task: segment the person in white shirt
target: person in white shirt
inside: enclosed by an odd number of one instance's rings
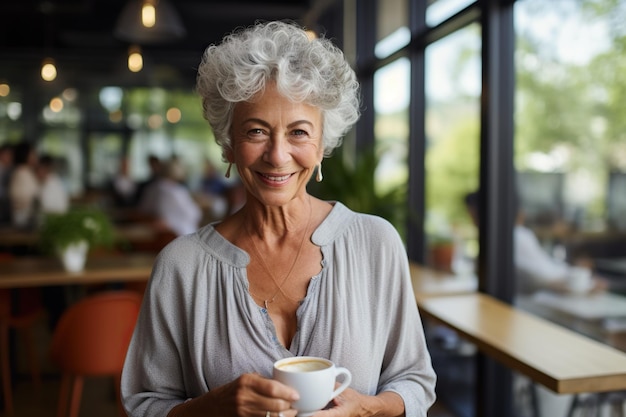
[[[9,196],[9,183],[13,167],[13,146],[7,143],[0,145],[0,224],[9,224],[11,219],[11,212]]]
[[[189,190],[183,183],[186,173],[179,160],[173,159],[165,166],[164,175],[148,186],[139,204],[139,209],[155,218],[157,226],[170,231],[179,236],[194,232],[199,228],[202,212]]]
[[[118,169],[111,181],[109,190],[111,194],[112,202],[115,207],[122,208],[128,208],[134,206],[136,202],[136,197],[138,186],[137,182],[132,177],[130,171],[130,163],[128,157],[122,156],[120,159]]]
[[[35,169],[38,159],[37,153],[31,143],[27,142],[21,142],[14,147],[14,158],[15,168],[12,173],[9,182],[9,197],[11,208],[11,221],[13,225],[19,228],[26,228],[35,226],[40,188],[39,182],[35,173]]]
[[[65,213],[69,209],[70,201],[69,194],[64,183],[56,171],[54,159],[48,155],[43,155],[39,158],[39,162],[36,170],[38,178],[40,182],[40,191],[39,198],[41,214],[56,213]]]
[[[589,268],[589,265],[572,265],[549,254],[542,246],[534,232],[524,224],[525,218],[522,210],[518,209],[516,220],[513,231],[514,249],[514,264],[517,276],[518,292],[529,294],[541,290],[547,290],[559,292],[569,292],[568,280],[580,267]],[[475,224],[479,225],[479,192],[473,192],[465,196],[465,204]],[[589,292],[605,290],[608,285],[606,280],[600,277],[593,277]]]

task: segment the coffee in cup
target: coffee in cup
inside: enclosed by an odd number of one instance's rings
[[[273,369],[273,378],[295,389],[299,392],[300,399],[292,404],[292,407],[298,410],[298,417],[306,417],[323,408],[333,399],[344,391],[349,385],[351,381],[351,374],[349,370],[342,367],[338,367],[331,361],[323,358],[307,356],[302,356],[282,359],[275,362]],[[338,377],[342,377],[340,385],[335,389],[336,382]]]

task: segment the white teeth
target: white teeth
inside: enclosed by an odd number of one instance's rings
[[[265,174],[263,174],[263,176],[272,181],[283,181],[289,178],[290,176],[291,175],[277,176],[273,176]]]

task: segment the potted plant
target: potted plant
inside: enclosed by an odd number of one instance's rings
[[[409,214],[406,200],[407,186],[397,186],[383,193],[377,193],[375,189],[375,172],[378,166],[380,159],[373,147],[359,151],[353,164],[348,163],[340,151],[331,157],[323,160],[322,169],[324,173],[323,181],[319,183],[312,182],[308,185],[311,193],[319,198],[327,200],[338,200],[355,211],[377,215],[390,221],[404,239],[407,219]]]
[[[448,272],[452,272],[452,265],[455,247],[454,246],[454,239],[450,236],[441,234],[429,236],[429,263],[436,269]]]
[[[114,238],[114,228],[107,215],[102,211],[92,208],[73,208],[62,214],[48,214],[44,217],[40,232],[40,243],[45,251],[57,254],[61,259],[66,269],[72,271],[79,271],[83,269],[89,249],[112,245]]]

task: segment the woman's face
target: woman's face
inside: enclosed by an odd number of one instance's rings
[[[306,185],[323,156],[322,137],[322,117],[321,110],[311,105],[292,102],[279,94],[274,85],[270,83],[265,91],[256,96],[252,101],[239,103],[235,106],[231,130],[232,150],[227,155],[228,160],[236,165],[240,176],[249,194],[266,206],[281,206],[306,193]]]

